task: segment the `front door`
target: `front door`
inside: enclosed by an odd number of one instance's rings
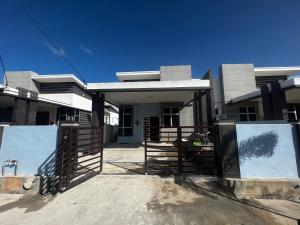
[[[160,138],[159,135],[160,137],[159,130],[159,117],[150,117],[150,141],[153,142],[159,142]]]

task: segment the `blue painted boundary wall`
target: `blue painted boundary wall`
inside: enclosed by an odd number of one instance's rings
[[[49,160],[55,161],[58,131],[58,127],[54,126],[8,126],[3,128],[2,142],[0,150],[0,164],[2,168],[4,160],[15,160],[19,161],[18,166],[18,171],[17,175],[41,174],[45,170],[50,170],[49,165]],[[13,174],[14,168],[5,167],[6,172],[5,175],[9,175]]]
[[[236,124],[237,141],[239,158],[240,170],[241,178],[299,178],[299,169],[300,165],[299,160],[299,135],[297,132],[297,124],[281,123],[283,124],[275,123],[271,124],[265,123],[256,123],[252,124],[246,123],[244,124]]]

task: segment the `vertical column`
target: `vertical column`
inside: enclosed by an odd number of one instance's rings
[[[272,83],[271,84],[271,98],[272,110],[273,120],[283,120],[283,109],[284,109],[286,105],[285,92],[281,90],[281,88],[280,83],[276,82]]]
[[[203,125],[202,112],[202,102],[201,97],[202,99],[202,93],[201,91],[197,91],[198,98],[197,99],[197,104],[198,108],[197,106],[198,116],[198,124],[199,126]]]
[[[198,92],[195,92],[194,95],[193,107],[194,119],[194,126],[199,126],[199,123],[198,118],[199,120],[198,111]]]
[[[97,94],[92,95],[92,121],[91,123],[92,127],[99,127],[100,123],[100,117],[101,119],[100,111],[101,103],[100,99],[101,101],[100,93],[95,93]]]
[[[206,100],[207,116],[207,123],[208,125],[212,125],[213,122],[212,117],[212,103],[211,99],[212,101],[211,95],[212,89],[210,89],[206,94]]]
[[[179,174],[182,173],[183,169],[183,162],[182,160],[183,156],[183,152],[181,151],[183,151],[182,147],[183,149],[182,142],[182,131],[180,126],[178,127],[177,128],[177,142],[178,140],[177,146],[178,162],[178,172]]]
[[[105,124],[104,123],[104,116],[105,110],[104,112],[105,104],[105,96],[106,95],[102,94],[100,96],[100,116],[99,120],[100,130],[100,173],[102,172],[103,164],[103,148],[104,128]]]
[[[264,116],[264,120],[272,120],[272,114],[271,110],[272,110],[271,98],[269,89],[267,85],[263,85],[261,88],[261,92],[263,107]]]
[[[36,101],[29,100],[27,101],[26,116],[26,124],[29,125],[35,125],[36,123],[36,118],[37,108],[38,102]]]
[[[211,69],[210,71],[209,69],[204,77],[209,80],[210,88],[211,89],[206,92],[206,103],[207,121],[208,125],[212,125],[213,124],[213,120],[212,103],[214,106],[214,100],[213,87],[214,89],[213,81],[213,77]]]
[[[12,123],[15,125],[22,125],[26,124],[26,117],[27,101],[24,99],[16,97],[13,109],[12,118]]]

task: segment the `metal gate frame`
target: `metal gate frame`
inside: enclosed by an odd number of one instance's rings
[[[101,173],[103,165],[103,126],[99,127],[60,127],[60,139],[58,147],[57,152],[56,164],[58,173],[58,191],[64,191],[73,187]]]
[[[160,130],[159,139],[162,144],[157,145],[150,142],[150,138],[151,126],[144,126],[144,136],[145,158],[145,174],[194,174],[217,175],[217,153],[216,149],[218,145],[217,140],[217,126],[189,126],[167,127],[162,126],[158,127]],[[208,133],[207,137],[208,141],[202,141],[202,136],[204,133]],[[204,132],[205,129],[208,132]],[[170,143],[167,145],[164,143]]]

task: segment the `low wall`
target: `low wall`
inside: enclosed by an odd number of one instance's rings
[[[55,171],[57,140],[58,140],[59,128],[55,126],[8,126],[3,128],[2,143],[0,149],[0,164],[2,168],[1,178],[0,176],[0,192],[13,193],[36,193],[37,191],[36,185],[40,186],[39,191],[41,194],[52,191],[56,191],[57,179]],[[6,160],[18,160],[17,168],[13,165],[3,167]],[[30,188],[26,190],[25,186],[29,186]],[[35,177],[34,175],[38,175],[40,178]]]
[[[295,124],[283,123],[251,123],[253,124],[247,123],[243,124],[236,124],[237,143],[241,178],[287,178],[292,179],[299,178],[299,152],[297,128]]]
[[[38,174],[49,157],[51,157],[55,154],[57,142],[58,127],[54,126],[8,126],[3,128],[3,133],[2,142],[0,150],[0,164],[2,168],[4,161],[9,160],[18,160],[17,175],[27,175]],[[14,167],[5,167],[4,175],[6,176],[14,174]]]

